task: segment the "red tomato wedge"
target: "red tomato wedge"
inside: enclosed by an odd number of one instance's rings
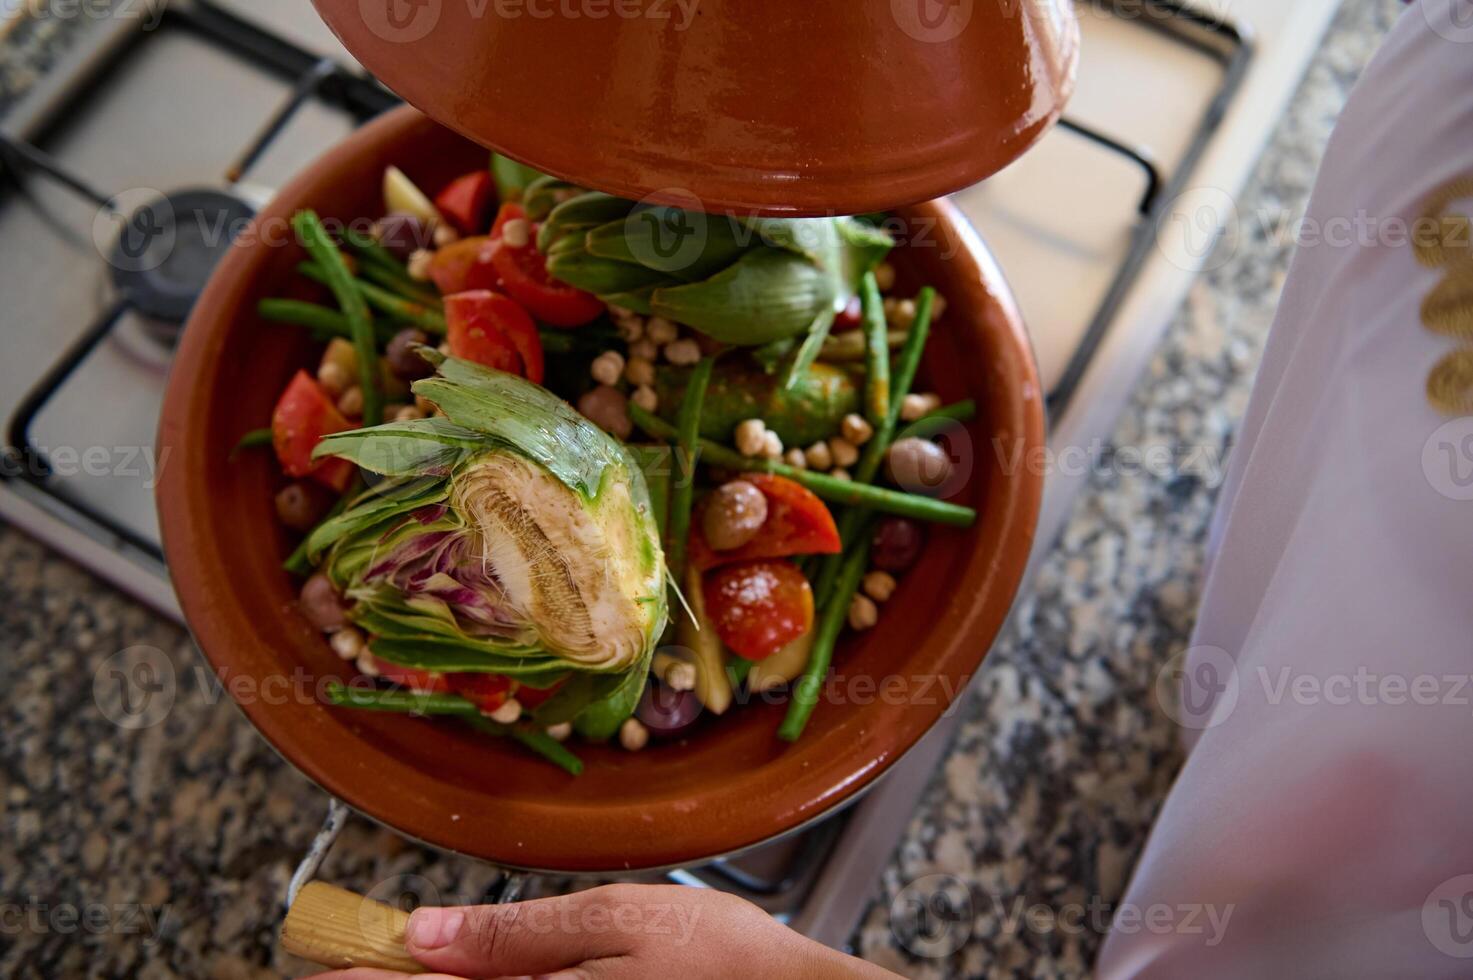
[[[494,188],[490,172],[483,170],[466,174],[450,182],[434,200],[435,208],[463,234],[476,234],[483,231],[493,198]]]
[[[405,686],[421,692],[449,693],[451,689],[444,674],[427,670],[399,665],[370,654],[380,677],[393,683]]]
[[[596,296],[553,280],[548,273],[546,259],[533,242],[516,249],[500,241],[492,256],[492,261],[506,291],[540,321],[559,327],[575,327],[588,323],[603,314],[606,305]]]
[[[698,504],[693,516],[688,555],[695,568],[707,569],[731,563],[808,554],[832,554],[841,551],[841,541],[834,519],[825,504],[808,489],[788,478],[771,474],[746,473],[739,478],[754,485],[763,493],[768,505],[768,517],[754,539],[738,549],[717,552],[707,544],[702,530],[705,500]]]
[[[703,595],[707,614],[720,638],[731,650],[752,661],[765,659],[810,630],[814,619],[814,598],[809,582],[796,566],[786,561],[753,561],[714,569],[703,577]]]
[[[455,672],[444,675],[450,688],[456,693],[476,704],[484,712],[492,712],[503,705],[512,695],[516,687],[516,682],[510,678],[496,674]]]
[[[538,707],[547,701],[560,690],[566,681],[559,681],[545,689],[533,688],[518,682],[515,695],[524,708],[532,710]]]
[[[309,477],[341,493],[346,489],[354,473],[353,463],[335,458],[312,460],[312,452],[323,436],[353,428],[315,379],[304,370],[299,370],[282,393],[274,409],[272,419],[273,446],[284,473],[294,477]]]
[[[520,204],[513,202],[507,202],[502,204],[498,210],[495,220],[491,229],[491,236],[495,238],[500,237],[504,226],[508,221],[516,219],[525,219],[525,210]]]
[[[473,290],[447,296],[444,301],[449,346],[453,355],[500,370],[521,374],[534,383],[541,383],[544,373],[544,355],[536,325],[526,311],[510,298],[488,290]]]
[[[429,275],[443,296],[474,289],[487,289],[499,287],[499,278],[490,259],[496,243],[491,237],[483,235],[461,239],[434,252],[429,267]]]

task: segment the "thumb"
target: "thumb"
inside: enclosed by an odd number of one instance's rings
[[[505,905],[417,909],[411,916],[406,929],[406,947],[411,956],[431,969],[470,977],[537,976],[576,966],[586,961],[625,954],[631,950],[630,936],[608,926],[610,916],[598,889],[573,895]]]

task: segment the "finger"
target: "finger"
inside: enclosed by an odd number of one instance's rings
[[[549,974],[597,959],[622,955],[632,950],[635,937],[618,923],[627,920],[629,904],[640,900],[627,886],[608,886],[570,895],[508,905],[417,909],[411,916],[406,933],[406,949],[417,960],[432,969],[475,977]]]
[[[359,967],[343,970],[333,970],[308,977],[303,980],[460,980],[445,974],[417,974],[413,976],[396,971]]]

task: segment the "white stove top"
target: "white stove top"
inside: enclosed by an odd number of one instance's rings
[[[1029,323],[1047,390],[1069,389],[1050,422],[1055,450],[1106,438],[1208,249],[1211,230],[1227,215],[1202,206],[1231,200],[1243,184],[1339,0],[1219,0],[1193,9],[1223,16],[1228,32],[1189,25],[1158,0],[1120,0],[1115,5],[1080,3],[1084,52],[1069,121],[1136,152],[1135,158],[1063,127],[1005,172],[955,198],[997,254]],[[293,78],[270,73],[177,20],[145,36],[135,22],[102,22],[0,126],[9,137],[32,141],[103,193],[223,185],[225,171],[293,88]],[[169,354],[139,318],[127,313],[36,408],[27,430],[32,445],[49,452],[54,474],[43,480],[20,479],[8,468],[0,482],[0,514],[169,615],[179,614],[158,558],[152,491],[156,466],[189,462],[153,459],[152,444]],[[21,196],[0,182],[0,240],[14,243],[0,267],[0,293],[8,300],[0,328],[8,357],[0,361],[0,416],[9,428],[40,379],[114,302],[106,267],[93,240],[97,208],[36,173]],[[808,899],[786,909],[796,927],[834,945],[847,939],[927,777],[950,739],[944,723],[847,818],[828,858],[811,873]],[[323,99],[308,99],[249,172],[248,195],[266,193],[355,126],[355,116]],[[218,0],[220,6],[318,56],[355,65],[302,0]],[[1048,551],[1084,476],[1050,473],[1035,559]],[[1150,183],[1146,163],[1160,175],[1158,221],[1173,235],[1159,239],[1139,211]],[[1234,30],[1252,46],[1251,58],[1232,59]],[[85,77],[103,79],[78,99]],[[112,529],[79,514],[78,504]]]

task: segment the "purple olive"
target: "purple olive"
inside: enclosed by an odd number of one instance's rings
[[[414,349],[415,345],[424,345],[428,339],[424,332],[415,328],[406,328],[395,334],[388,343],[386,350],[386,359],[391,371],[402,380],[411,381],[425,377],[433,372],[433,366],[428,362]]]
[[[406,259],[417,250],[434,248],[433,229],[417,216],[395,212],[387,215],[377,222],[376,235],[380,244],[399,258]]]
[[[281,489],[274,498],[278,518],[287,527],[304,533],[313,529],[332,506],[333,499],[329,491],[319,485],[301,481],[294,481]]]
[[[636,716],[655,737],[673,737],[689,729],[698,719],[702,710],[701,702],[692,691],[677,691],[652,678],[644,691],[636,710]]]
[[[298,604],[305,617],[317,628],[324,631],[339,629],[346,624],[346,606],[335,587],[325,574],[317,573],[308,578],[301,590]]]
[[[891,516],[882,519],[877,526],[873,536],[870,560],[874,567],[887,572],[898,573],[908,571],[918,559],[925,544],[925,532],[921,525],[909,519]]]

